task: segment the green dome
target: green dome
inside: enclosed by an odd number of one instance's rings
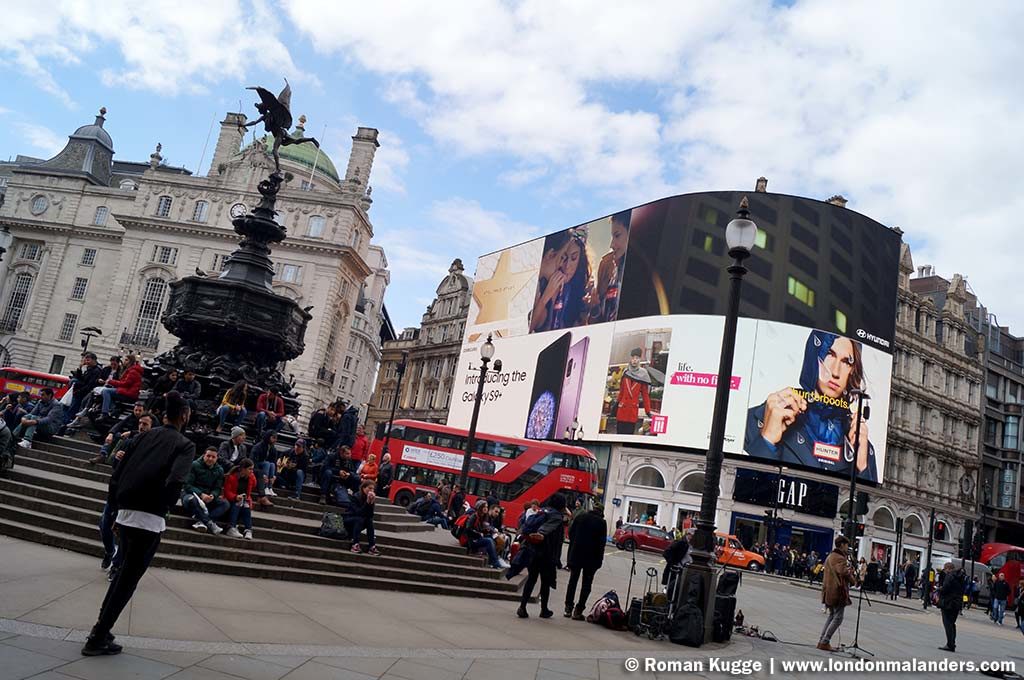
[[[280,146],[279,152],[282,162],[286,160],[303,166],[312,171],[316,163],[316,172],[320,172],[329,177],[340,184],[340,180],[335,165],[327,154],[321,149],[318,156],[318,149],[312,144],[299,144],[299,145]],[[273,136],[268,134],[256,142],[264,146],[265,151],[269,154],[273,146]],[[297,129],[293,136],[301,136],[301,132]]]

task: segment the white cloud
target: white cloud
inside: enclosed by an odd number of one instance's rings
[[[280,27],[276,13],[262,0],[225,0],[217,2],[202,0],[177,0],[173,2],[103,2],[101,12],[95,3],[82,0],[57,3],[43,11],[32,3],[11,3],[5,10],[5,39],[0,45],[0,54],[8,53],[39,87],[71,106],[71,98],[52,75],[52,64],[79,64],[81,55],[102,49],[116,48],[124,63],[100,71],[105,85],[151,90],[162,93],[205,92],[209,85],[228,79],[243,79],[254,67],[271,68],[294,80],[316,81],[300,72],[277,33]]]
[[[798,1],[790,6],[747,2],[614,4],[480,1],[435,5],[420,3],[379,5],[287,0],[289,16],[322,53],[336,53],[385,78],[387,99],[417,117],[446,153],[507,158],[511,166],[498,179],[511,186],[524,186],[544,175],[546,190],[597,196],[595,202],[649,200],[678,191],[751,187],[758,174],[769,176],[771,190],[823,197],[839,192],[851,199],[850,207],[904,229],[919,262],[932,261],[945,275],[963,271],[985,303],[1024,332],[1024,307],[1019,300],[1015,249],[1017,224],[1024,200],[1017,186],[1024,131],[1017,114],[1024,106],[1024,89],[1016,87],[1024,49],[1015,31],[1024,16],[1020,3],[996,2],[981,12],[966,4]]]
[[[397,135],[386,132],[381,132],[378,138],[380,146],[376,153],[370,178],[370,182],[375,192],[382,191],[405,195],[406,191],[402,176],[410,162],[410,157],[404,146],[401,138]]]
[[[49,158],[54,156],[63,149],[68,141],[66,135],[61,135],[46,127],[35,123],[14,123],[15,127],[31,147],[44,152],[44,157]]]

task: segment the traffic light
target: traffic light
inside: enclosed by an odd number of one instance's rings
[[[934,529],[934,538],[937,540],[946,540],[946,523],[940,520],[935,522]]]
[[[973,545],[974,529],[973,520],[966,519],[959,543],[959,559],[970,559],[972,553]]]
[[[864,535],[865,527],[865,523],[857,523],[855,526],[855,537],[860,537]]]

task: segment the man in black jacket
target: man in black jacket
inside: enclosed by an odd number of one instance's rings
[[[567,562],[570,572],[566,595],[564,617],[571,617],[575,620],[585,620],[583,612],[590,593],[595,572],[602,566],[608,531],[607,523],[603,516],[603,505],[597,502],[593,509],[576,515],[569,527],[569,544]],[[582,573],[582,581],[578,601],[574,602],[578,579]]]
[[[90,351],[82,355],[81,366],[71,374],[72,386],[72,401],[66,412],[67,416],[76,416],[80,409],[85,399],[99,383],[100,373],[97,356]]]
[[[356,430],[359,418],[359,408],[353,405],[346,408],[343,402],[341,412],[342,414],[338,431],[338,441],[340,445],[352,447],[355,441]]]
[[[944,579],[939,591],[939,605],[946,636],[946,645],[938,648],[944,651],[955,652],[956,638],[956,620],[962,608],[964,585],[964,570],[955,571],[953,563],[948,563],[943,566]]]
[[[322,441],[324,446],[327,450],[334,450],[338,445],[339,438],[337,430],[340,425],[340,418],[333,404],[323,409],[319,409],[312,414],[309,424],[308,431],[311,438]]]
[[[187,403],[177,392],[166,393],[166,408],[163,427],[156,428],[133,439],[110,479],[109,488],[119,508],[116,521],[119,533],[120,548],[125,553],[122,566],[108,588],[96,622],[82,650],[84,656],[120,654],[121,646],[116,644],[110,632],[124,608],[128,603],[157,550],[162,532],[166,529],[165,516],[178,499],[192,462],[195,451],[195,445],[182,435],[180,430],[188,421],[190,413]]]
[[[548,607],[550,590],[556,585],[558,559],[563,541],[566,503],[564,496],[560,493],[556,493],[547,501],[547,505],[541,512],[545,512],[545,519],[538,531],[527,536],[527,540],[535,546],[535,552],[528,566],[528,576],[522,592],[520,606],[516,613],[519,618],[528,618],[528,613],[526,608],[538,580],[541,582],[540,593],[541,612],[539,618],[550,618],[554,614]]]

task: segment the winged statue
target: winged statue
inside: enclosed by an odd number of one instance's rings
[[[280,162],[279,151],[280,147],[296,144],[312,143],[319,149],[320,143],[313,137],[293,137],[288,131],[292,125],[292,116],[290,110],[291,89],[286,78],[285,86],[279,95],[275,95],[263,87],[255,86],[246,88],[257,92],[261,101],[254,105],[261,116],[241,127],[246,128],[251,127],[263,122],[266,131],[274,137],[274,143],[272,149],[276,172],[280,174]]]

